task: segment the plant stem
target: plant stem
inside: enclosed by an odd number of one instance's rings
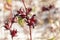
[[[31,27],[29,27],[30,31],[30,40],[32,40],[32,32]]]
[[[25,0],[22,0],[23,4],[26,10],[26,7],[24,1]]]

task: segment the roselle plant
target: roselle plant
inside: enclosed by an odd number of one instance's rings
[[[18,24],[19,22],[20,26],[23,21],[22,22],[23,18],[29,27],[30,33],[30,40],[32,40],[32,33],[30,32],[32,32],[31,28],[34,28],[34,26],[36,22],[35,16],[37,15],[33,14],[35,15],[31,15],[33,16],[31,17],[28,16],[32,10],[32,8],[28,7],[30,8],[26,8],[24,1],[25,0],[22,0],[23,5],[24,3],[25,10],[21,8],[18,10],[17,9],[17,14],[13,15],[15,16],[9,19],[11,24],[9,26],[9,22],[6,22],[4,27],[8,30],[10,30],[10,35],[11,33],[12,38],[17,34],[17,30],[13,30],[15,29],[11,30],[12,23],[13,25],[14,22],[16,21],[14,21],[17,16],[18,18]]]
[[[53,8],[54,8],[54,5],[50,5],[47,7],[43,6],[42,9],[42,11],[48,11]]]
[[[16,36],[17,33],[17,30],[14,29],[13,30],[11,30],[12,24],[14,23],[14,20],[15,18],[11,18],[9,23],[9,21],[8,22],[5,22],[5,26],[4,27],[6,30],[10,30],[10,33],[12,37],[12,40],[13,40],[13,37]],[[9,24],[10,23],[10,24]]]
[[[22,0],[23,3],[25,8],[25,12],[24,9],[19,8],[21,9],[17,11],[18,15],[23,19],[25,19],[26,22],[29,27],[30,33],[30,40],[32,40],[32,33],[30,32],[32,32],[31,28],[33,27],[33,29],[36,22],[35,16],[37,15],[32,15],[31,19],[29,16],[28,16],[32,10],[32,8],[26,8],[24,1],[25,0]]]

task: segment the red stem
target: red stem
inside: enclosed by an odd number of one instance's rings
[[[32,40],[32,31],[30,26],[29,30],[30,28],[30,40]]]
[[[30,3],[29,4],[31,5],[32,0],[30,0]]]
[[[32,40],[32,33],[31,26],[29,27],[30,33],[30,40]],[[22,0],[23,4],[26,10],[26,4],[25,6],[24,0]]]
[[[22,0],[23,4],[26,10],[26,7],[24,1],[25,0]]]

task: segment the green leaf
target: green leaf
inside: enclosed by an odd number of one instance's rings
[[[18,21],[19,25],[24,26],[24,21],[25,23],[24,19],[23,19],[20,17],[18,17]]]

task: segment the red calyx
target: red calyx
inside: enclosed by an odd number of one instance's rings
[[[10,32],[12,37],[16,36],[17,32],[17,30],[11,30]]]
[[[24,13],[24,9],[20,8],[17,12],[19,14],[23,14]]]
[[[36,19],[33,17],[36,15],[34,15],[30,18],[32,19],[28,19],[27,22],[29,26],[34,26],[35,22],[36,24]]]
[[[24,10],[25,9],[21,9],[21,7],[19,11],[17,11],[18,15],[22,16],[20,17],[22,18],[26,18],[26,14]]]
[[[32,8],[26,8],[26,13],[27,15],[31,12]]]
[[[43,11],[48,11],[53,8],[54,8],[54,5],[50,5],[49,7],[44,7],[43,5],[42,10]]]
[[[8,30],[10,29],[8,22],[7,24],[6,22],[4,27]]]
[[[26,18],[29,13],[32,9],[30,8],[26,8],[26,12],[25,13],[24,9],[19,8],[21,9],[18,11],[17,10],[18,16],[19,14],[22,18]]]
[[[49,8],[43,7],[42,6],[42,11],[49,11]]]
[[[50,5],[49,8],[50,9],[54,8],[54,5]]]

